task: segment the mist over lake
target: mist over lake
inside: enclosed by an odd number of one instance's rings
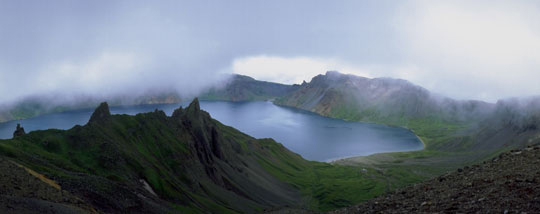
[[[213,118],[256,138],[272,138],[281,143],[289,149],[301,155],[308,160],[325,161],[333,160],[345,157],[367,155],[376,153],[389,152],[419,150],[423,148],[422,142],[409,130],[402,128],[369,123],[351,122],[324,117],[306,111],[277,106],[269,102],[235,102],[213,101],[201,101],[201,108],[210,113]],[[11,138],[17,122],[21,124],[27,132],[52,128],[61,129],[68,129],[76,125],[85,125],[94,109],[83,109],[73,111],[43,115],[25,120],[0,123],[0,138],[5,139]],[[153,111],[157,109],[163,110],[169,116],[179,105],[186,106],[190,103],[185,102],[180,104],[164,104],[129,106],[121,106],[111,107],[111,114],[126,114],[133,115],[139,113]]]

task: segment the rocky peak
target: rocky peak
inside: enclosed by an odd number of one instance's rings
[[[187,114],[198,114],[201,110],[200,111],[200,106],[198,98],[194,98],[194,99],[191,103],[185,110]]]
[[[16,137],[21,136],[26,134],[24,128],[20,126],[22,125],[18,124],[17,123],[16,129],[13,134],[13,137]]]
[[[96,108],[91,117],[89,121],[90,123],[94,122],[98,122],[108,120],[110,117],[111,116],[108,104],[106,103],[108,102],[103,102]]]

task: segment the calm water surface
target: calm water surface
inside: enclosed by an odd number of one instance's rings
[[[356,122],[350,122],[323,117],[310,112],[277,106],[269,102],[237,102],[201,101],[201,108],[210,113],[212,117],[227,125],[234,127],[239,130],[257,138],[272,138],[309,160],[326,161],[347,157],[373,154],[374,153],[404,151],[419,150],[423,148],[423,144],[413,133],[406,129],[381,125]],[[94,109],[85,109],[73,111],[44,115],[24,120],[0,123],[0,138],[6,139],[11,137],[17,123],[21,123],[27,132],[37,130],[54,128],[59,129],[68,129],[78,124],[82,125],[86,124]],[[182,103],[178,104],[165,104],[130,106],[111,107],[111,114],[135,114],[160,109],[171,115],[173,111],[181,105],[186,106],[190,103]]]

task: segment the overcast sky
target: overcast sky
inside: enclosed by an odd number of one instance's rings
[[[0,103],[10,102],[31,94],[90,94],[94,95],[130,93],[173,88],[185,94],[192,94],[218,80],[221,74],[238,73],[252,76],[258,79],[287,83],[298,83],[330,69],[369,77],[386,77],[403,78],[437,93],[460,99],[478,99],[490,101],[513,96],[540,95],[540,1],[336,1],[316,0],[294,1],[286,0],[198,1],[28,1],[0,0]]]

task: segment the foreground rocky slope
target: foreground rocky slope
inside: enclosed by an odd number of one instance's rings
[[[436,212],[451,213],[540,213],[540,146],[528,146],[524,149],[504,153],[482,164],[466,167],[419,184],[398,190],[393,193],[380,196],[359,205],[335,211],[331,213],[432,213]]]
[[[66,191],[61,189],[57,184],[50,180],[46,180],[45,178],[33,171],[4,158],[0,158],[0,207],[1,213],[18,213],[16,214],[28,213],[97,213],[90,205]]]

